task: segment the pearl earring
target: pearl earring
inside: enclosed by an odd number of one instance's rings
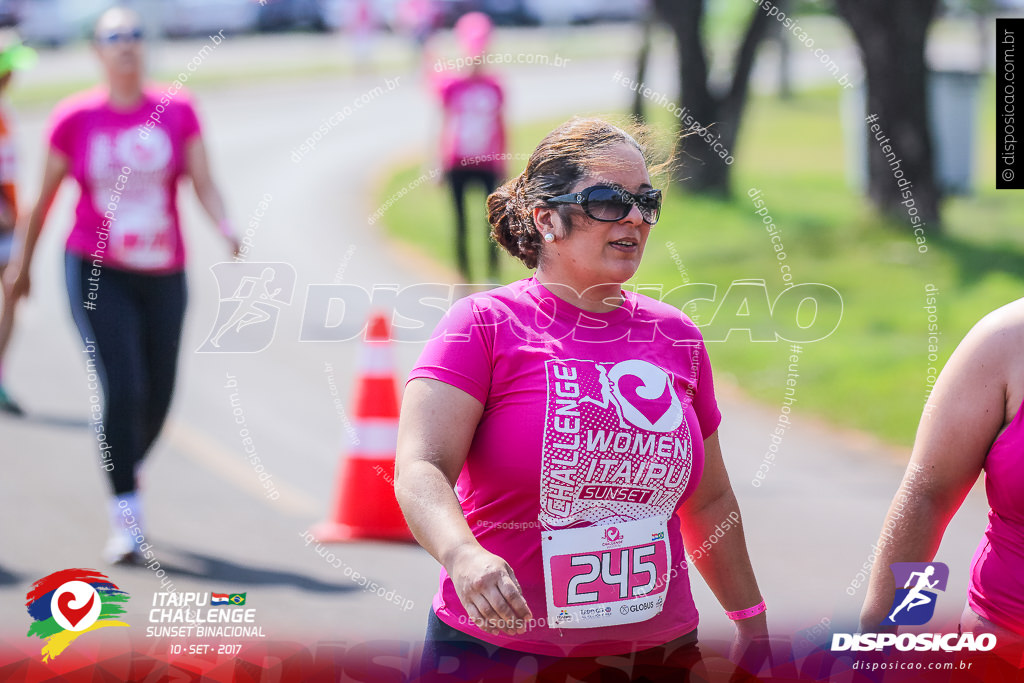
[[[549,243],[553,242],[555,238],[554,234],[550,233],[545,233],[544,238],[545,242]]]

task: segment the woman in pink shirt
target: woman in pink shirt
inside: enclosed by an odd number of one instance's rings
[[[899,498],[893,502],[886,519],[861,616],[862,631],[894,626],[889,619],[895,588],[889,565],[894,562],[930,562],[934,558],[947,525],[982,472],[990,507],[987,526],[971,564],[967,602],[959,623],[963,632],[995,633],[1001,645],[1024,637],[1024,430],[1024,298],[991,312],[968,333],[940,373],[923,414]]]
[[[455,211],[455,251],[457,266],[465,281],[472,281],[468,244],[468,223],[474,214],[468,214],[465,207],[467,191],[473,184],[478,185],[488,194],[493,193],[504,174],[508,156],[504,116],[505,94],[499,80],[484,68],[487,45],[490,39],[492,26],[489,18],[481,12],[471,12],[460,17],[454,28],[464,57],[447,60],[449,69],[444,69],[445,61],[428,58],[432,65],[429,76],[433,87],[442,105],[441,160]],[[491,282],[497,282],[499,249],[491,242],[488,246],[488,275]],[[449,67],[456,67],[455,74]]]
[[[20,239],[19,256],[7,275],[7,289],[16,298],[29,292],[32,256],[50,206],[65,176],[73,177],[80,189],[74,225],[67,239],[65,261],[70,306],[85,347],[91,403],[91,426],[114,493],[110,502],[111,534],[103,555],[111,563],[135,561],[145,539],[137,490],[137,471],[161,429],[172,398],[186,298],[185,251],[176,202],[178,181],[190,177],[200,202],[235,252],[239,245],[226,219],[222,198],[211,176],[196,114],[180,81],[161,89],[144,87],[140,19],[133,11],[115,7],[102,15],[95,26],[94,48],[106,74],[107,86],[70,97],[58,105],[51,120],[48,151],[39,198]]]
[[[455,658],[465,679],[507,675],[522,657],[534,658],[547,677],[581,676],[598,667],[598,655],[635,654],[631,675],[680,679],[700,659],[696,643],[697,614],[689,588],[685,548],[696,549],[714,536],[714,549],[693,561],[737,625],[740,644],[766,633],[764,605],[749,561],[737,506],[716,436],[720,420],[707,353],[697,327],[678,309],[621,288],[637,271],[651,228],[659,218],[661,193],[651,185],[644,148],[629,133],[598,119],[573,119],[548,135],[533,153],[524,172],[487,198],[494,240],[537,272],[533,277],[457,301],[424,349],[405,390],[399,430],[396,493],[416,538],[444,567],[428,625],[422,672],[438,671]]]

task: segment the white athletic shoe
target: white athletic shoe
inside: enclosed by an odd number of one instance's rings
[[[130,528],[137,526],[141,529],[141,505],[138,494],[134,491],[126,494],[112,496],[109,502],[109,508],[111,532],[103,552],[104,560],[111,564],[137,564],[141,559],[134,533],[130,532]]]
[[[108,563],[114,565],[135,564],[137,559],[136,547],[133,538],[125,531],[112,531],[107,541],[103,551],[103,559]]]

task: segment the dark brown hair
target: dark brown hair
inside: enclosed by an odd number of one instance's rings
[[[648,129],[635,123],[619,127],[602,119],[574,117],[548,134],[532,153],[523,172],[500,187],[486,199],[492,238],[513,256],[519,259],[529,268],[537,268],[544,241],[533,219],[533,208],[546,205],[546,199],[570,192],[572,187],[588,174],[589,170],[598,165],[622,163],[622,159],[610,152],[623,143],[633,145],[644,157],[649,168],[652,163]],[[571,231],[570,207],[560,204],[557,209],[567,229]],[[653,173],[662,170],[663,165],[649,170]]]

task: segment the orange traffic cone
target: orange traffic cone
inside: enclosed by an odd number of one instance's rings
[[[379,313],[371,316],[355,389],[353,421],[357,439],[355,447],[346,457],[342,457],[339,468],[333,518],[312,527],[311,532],[320,542],[340,542],[363,539],[409,541],[413,540],[397,502],[393,488],[399,406],[390,343],[390,331],[387,317]]]

